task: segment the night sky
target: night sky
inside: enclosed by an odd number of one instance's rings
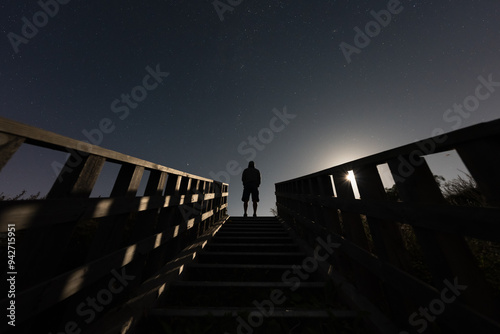
[[[500,117],[500,84],[481,89],[482,99],[472,112],[460,113],[452,108],[474,95],[481,79],[500,82],[500,2],[495,0],[415,1],[284,1],[220,0],[218,14],[212,0],[174,1],[133,1],[60,0],[57,11],[53,5],[46,8],[52,15],[41,14],[42,6],[35,1],[2,1],[0,11],[2,40],[0,44],[0,115],[24,123],[80,140],[90,140],[84,133],[94,133],[93,140],[103,147],[180,170],[230,183],[229,211],[230,215],[241,215],[241,170],[253,158],[262,175],[260,215],[267,215],[275,205],[274,183],[332,166],[429,137],[438,129],[447,132]],[[56,176],[51,166],[54,161],[64,162],[65,154],[26,147],[20,150],[0,174],[0,192],[12,194],[27,188],[28,193],[47,192]],[[464,169],[458,162],[456,152],[428,160],[434,172],[449,179]],[[109,184],[118,170],[110,164],[92,196],[109,195]],[[113,122],[101,138],[93,132],[104,118]],[[372,36],[354,38],[360,30]],[[35,18],[41,27],[29,29]],[[376,15],[381,23],[374,24]]]

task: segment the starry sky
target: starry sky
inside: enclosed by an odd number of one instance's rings
[[[0,116],[81,140],[87,140],[104,118],[112,121],[106,134],[92,138],[103,147],[180,170],[230,183],[229,210],[230,215],[241,215],[241,171],[252,158],[262,173],[260,215],[268,215],[275,205],[274,183],[316,171],[432,136],[436,128],[447,132],[500,117],[500,87],[464,117],[451,109],[474,93],[482,78],[500,82],[500,3],[496,0],[418,1],[414,0],[352,1],[318,0],[303,1],[195,0],[191,1],[137,0],[106,1],[60,0],[63,4],[43,1],[3,1],[0,5],[1,39],[0,46]],[[65,154],[24,146],[0,174],[0,193],[13,194],[27,188],[28,193],[47,192],[56,176],[51,163],[65,161]],[[449,179],[465,170],[454,152],[428,159],[433,172]],[[110,164],[105,169],[92,196],[105,196],[117,169]]]

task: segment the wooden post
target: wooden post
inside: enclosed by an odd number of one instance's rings
[[[369,225],[375,249],[379,258],[411,274],[413,273],[409,255],[404,245],[399,225],[397,222],[390,221],[383,219],[367,216],[367,221]],[[376,165],[366,165],[355,170],[354,174],[360,195],[362,201],[379,200],[387,200],[387,196],[381,179],[377,169]],[[382,281],[382,285],[386,300],[395,319],[400,319],[402,323],[406,323],[409,314],[419,307],[419,305],[415,305],[413,301],[404,296],[390,285]]]
[[[397,267],[410,273],[412,272],[409,255],[404,245],[402,238],[400,227],[398,223],[378,218],[368,216],[367,221],[369,225],[377,255],[383,260],[389,262]],[[387,200],[387,196],[384,187],[377,169],[376,165],[369,165],[360,168],[354,171],[356,181],[362,201],[379,200]]]
[[[70,197],[75,198],[88,198],[90,195],[105,162],[104,158],[92,155],[88,155],[84,153],[72,150],[70,155],[58,178],[53,185],[47,196],[47,199],[64,198]]]
[[[0,172],[10,159],[24,142],[25,140],[24,138],[12,135],[5,134],[0,132]]]
[[[158,222],[158,218],[161,208],[155,208],[137,213],[137,221],[134,227],[134,231],[131,236],[129,243],[134,243],[154,233],[156,226]],[[162,196],[163,190],[166,184],[167,177],[167,173],[156,170],[151,170],[144,196],[149,196],[153,198]]]
[[[368,241],[365,232],[360,215],[356,213],[341,211],[341,216],[345,234],[346,237],[365,250],[369,251]],[[347,171],[345,173],[339,172],[335,172],[333,175],[338,198],[343,199],[354,200],[355,198],[351,183],[346,179]]]
[[[372,302],[376,303],[383,299],[383,293],[381,289],[380,283],[377,277],[359,263],[353,262],[351,266],[353,271],[355,283],[360,292],[369,298]],[[350,240],[359,247],[369,252],[370,252],[367,238],[360,215],[356,213],[341,211],[342,220],[346,239]],[[336,171],[333,174],[333,178],[338,198],[341,199],[354,200],[355,198],[351,183],[346,178],[348,172]]]
[[[500,158],[499,150],[500,144],[500,136],[479,140],[460,145],[456,149],[461,158],[477,184],[481,192],[485,197],[488,205],[495,207],[500,207],[500,172],[499,174],[500,166],[499,162]]]
[[[320,224],[324,226],[327,231],[338,236],[343,236],[339,215],[339,211],[335,208],[322,206],[321,209],[322,215],[319,220],[324,221]],[[340,251],[335,251],[329,262],[334,270],[340,273],[345,277],[349,277],[352,276],[352,267],[350,258]],[[317,182],[316,194],[317,194],[324,199],[327,199],[335,197],[331,175],[321,175],[316,178]]]
[[[326,228],[326,223],[323,216],[323,208],[321,204],[313,201],[312,204],[312,220],[314,221],[323,227]],[[320,194],[319,185],[319,179],[316,177],[314,177],[309,179],[309,193],[313,196],[317,198],[318,198]]]
[[[336,234],[340,236],[343,234],[341,225],[339,217],[338,209],[327,207],[323,207],[323,213],[326,224],[327,229]],[[323,175],[318,177],[319,195],[324,198],[331,198],[335,197],[333,189],[332,180],[329,175]]]
[[[222,204],[222,200],[223,184],[220,182],[214,181],[216,188],[214,201],[214,205],[216,209],[214,212],[213,220],[211,225],[215,224],[221,217],[221,213],[220,207]]]

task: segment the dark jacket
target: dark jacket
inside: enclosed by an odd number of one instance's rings
[[[261,182],[261,176],[259,170],[255,168],[249,167],[243,171],[242,178],[243,185],[246,187],[249,186],[259,187]]]

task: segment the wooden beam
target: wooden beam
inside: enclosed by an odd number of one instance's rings
[[[36,146],[48,148],[69,153],[73,151],[83,152],[82,156],[93,155],[105,158],[108,162],[125,163],[140,166],[145,168],[158,170],[172,174],[180,175],[207,181],[213,181],[210,179],[198,176],[136,158],[81,141],[64,136],[48,131],[0,117],[0,132],[7,134],[25,138],[25,142]]]

